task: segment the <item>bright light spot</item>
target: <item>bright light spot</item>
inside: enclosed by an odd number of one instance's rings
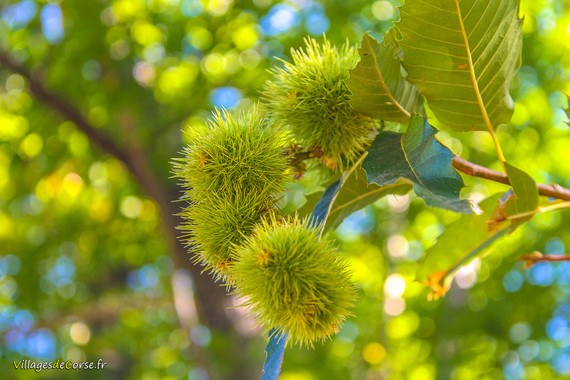
[[[211,45],[213,41],[213,37],[211,33],[208,29],[199,26],[195,26],[188,30],[186,37],[186,40],[195,48],[202,51],[208,49]]]
[[[124,58],[129,54],[130,50],[130,45],[123,38],[112,43],[109,50],[111,57],[116,60],[119,60]]]
[[[397,274],[392,274],[387,277],[384,286],[384,292],[386,296],[392,297],[396,298],[402,296],[406,288],[406,281],[401,275]]]
[[[9,76],[8,77],[5,82],[5,87],[7,91],[20,91],[24,89],[25,83],[23,77],[17,74],[13,74]]]
[[[262,31],[265,35],[272,36],[277,35],[286,31],[295,26],[299,23],[299,16],[296,10],[288,5],[278,4],[271,9],[268,14],[260,19],[260,26]]]
[[[215,76],[222,74],[226,71],[226,66],[227,64],[225,58],[222,54],[216,53],[211,53],[206,58],[202,60],[202,68],[206,73],[210,75]]]
[[[42,31],[44,35],[48,42],[52,44],[58,42],[62,39],[64,34],[63,27],[62,11],[58,4],[49,3],[44,6],[41,12]]]
[[[69,137],[68,142],[68,148],[70,152],[74,155],[79,157],[84,156],[88,152],[89,146],[89,141],[87,137],[82,133],[78,131],[74,131]],[[88,117],[93,124],[100,126],[104,124],[107,120],[108,115],[106,109],[102,107],[93,107],[89,112]]]
[[[165,54],[165,50],[164,46],[160,43],[154,43],[145,47],[143,52],[143,56],[145,60],[151,63],[156,63],[160,61],[164,58]]]
[[[174,305],[178,316],[184,330],[185,331],[195,324],[197,323],[197,310],[193,295],[194,291],[192,282],[193,280],[189,272],[182,269],[180,269],[175,271],[172,277],[172,287],[174,299]],[[187,337],[186,332],[183,337]]]
[[[209,344],[211,340],[211,334],[210,330],[206,327],[201,325],[196,325],[191,331],[191,338],[194,343],[199,346],[203,347],[209,345]]]
[[[188,374],[188,379],[191,380],[209,380],[210,378],[207,371],[202,368],[196,367],[198,368],[193,368]]]
[[[513,325],[512,325],[509,331],[509,336],[511,340],[515,343],[520,343],[526,341],[531,335],[532,330],[531,330],[530,326],[526,323],[517,323]]]
[[[89,328],[85,323],[81,322],[76,322],[71,325],[70,330],[70,336],[73,342],[78,345],[86,345],[89,341],[91,336],[91,332]]]
[[[62,188],[66,194],[72,198],[76,197],[80,194],[83,189],[84,185],[82,178],[76,173],[72,172],[66,174],[64,178],[63,177]]]
[[[259,63],[261,59],[260,55],[256,50],[252,49],[249,49],[242,52],[239,57],[239,62],[242,67],[246,69],[252,69],[256,67]]]
[[[222,107],[228,109],[232,109],[236,107],[239,101],[242,97],[242,93],[237,89],[233,87],[221,87],[213,90],[210,95],[210,103],[217,107]]]
[[[538,355],[540,350],[540,346],[539,345],[536,341],[530,340],[529,341],[523,342],[519,347],[518,351],[520,356],[522,360],[529,362],[534,360]]]
[[[390,3],[387,1],[376,1],[372,6],[372,12],[375,17],[380,20],[387,20],[391,19],[394,15],[394,6]]]
[[[99,162],[94,162],[90,167],[88,173],[89,178],[93,185],[100,187],[106,185],[108,180],[106,171],[104,163]]]
[[[423,365],[417,367],[410,373],[409,380],[431,380],[435,378],[435,375],[436,371],[434,367],[429,365]]]
[[[90,216],[94,219],[102,223],[106,221],[111,214],[112,210],[112,205],[110,201],[106,198],[101,197],[94,199],[90,202],[89,209]]]
[[[388,199],[388,203],[392,211],[399,213],[401,213],[405,212],[408,208],[410,203],[410,199],[409,195],[405,194],[407,195],[397,196],[397,195],[386,198]]]
[[[551,285],[555,278],[555,271],[551,263],[547,262],[542,262],[534,265],[526,272],[528,282],[533,285],[543,286],[543,287]]]
[[[385,328],[386,334],[388,338],[396,340],[399,339],[405,339],[416,331],[419,326],[419,317],[414,313],[409,312],[391,320],[387,321]]]
[[[147,62],[137,62],[133,69],[133,77],[141,84],[145,86],[150,86],[156,77],[156,71],[153,65]]]
[[[21,267],[21,263],[19,257],[11,254],[7,254],[9,255],[0,256],[0,278],[6,275],[14,275],[18,273]]]
[[[566,250],[564,242],[559,238],[552,238],[547,241],[547,242],[545,246],[545,250],[544,253],[547,254],[563,254]]]
[[[181,3],[181,11],[184,16],[191,17],[198,16],[202,11],[202,6],[199,0],[182,0]]]
[[[53,284],[58,287],[62,287],[73,283],[75,276],[75,265],[73,261],[69,256],[63,255],[58,258],[51,269],[46,275],[47,279]]]
[[[121,203],[120,210],[123,215],[128,218],[133,219],[137,218],[140,214],[142,210],[143,206],[143,202],[137,197],[133,196],[127,196]]]
[[[129,287],[135,290],[143,291],[150,289],[155,288],[160,285],[160,273],[158,269],[153,265],[147,264],[139,269],[130,271],[127,276],[127,282]]]
[[[225,14],[229,9],[233,2],[233,0],[208,0],[206,3],[205,7],[208,12],[209,13],[215,16],[221,16]]]
[[[477,281],[477,274],[481,266],[481,261],[478,257],[466,265],[460,268],[456,273],[455,280],[458,286],[462,289],[468,289],[474,286]]]
[[[409,244],[407,240],[404,236],[400,235],[393,235],[388,238],[387,242],[387,246],[388,252],[393,258],[402,258],[407,256],[409,252]]]
[[[376,342],[371,342],[373,343],[369,343],[363,348],[362,355],[365,361],[371,364],[379,364],[385,360],[386,354],[386,350],[381,344]]]
[[[24,117],[3,112],[4,111],[0,110],[0,124],[3,128],[0,128],[0,140],[6,140],[15,139],[23,136],[29,128],[28,120]]]
[[[3,276],[1,277],[0,278],[0,299],[2,299],[2,301],[11,300],[15,293],[16,293],[18,286],[15,280],[10,276]]]
[[[305,26],[306,30],[312,35],[319,36],[329,30],[330,24],[328,18],[321,12],[313,12],[306,16]]]
[[[347,217],[337,229],[337,233],[340,238],[346,241],[354,240],[361,234],[366,233],[371,231],[374,226],[374,222],[373,215],[365,209],[356,212]]]
[[[524,278],[522,274],[516,271],[511,271],[507,273],[506,273],[503,279],[503,286],[508,292],[513,293],[519,291],[522,286],[524,282]]]
[[[247,25],[241,27],[235,31],[232,36],[232,40],[238,49],[243,50],[248,49],[254,46],[258,39],[257,31],[253,25]]]
[[[32,158],[38,155],[42,151],[43,147],[43,141],[39,134],[34,133],[30,133],[21,143],[20,148],[23,154],[29,158]]]
[[[474,207],[474,209],[475,213],[479,215],[483,213],[478,204],[486,198],[485,194],[478,192],[473,192],[468,195],[469,202],[470,201]]]
[[[35,17],[36,11],[36,6],[35,1],[29,0],[25,0],[20,2],[6,7],[2,10],[1,15],[2,20],[6,22],[9,27],[15,29],[25,27]]]
[[[552,361],[552,364],[556,372],[562,375],[570,375],[570,351],[566,348],[565,350],[561,350],[557,352]]]
[[[55,338],[52,332],[46,329],[39,329],[34,331],[22,342],[25,345],[24,350],[26,356],[31,356],[35,358],[42,359],[52,359],[55,355],[55,351],[56,345]]]
[[[136,21],[131,27],[131,34],[134,40],[136,41],[141,45],[146,46],[154,43],[158,43],[162,41],[163,37],[162,32],[155,26],[149,23],[142,21]]]
[[[547,324],[546,330],[547,334],[552,340],[561,341],[567,341],[570,337],[570,325],[569,321],[565,318],[560,316],[556,316],[550,320]]]
[[[401,314],[405,311],[406,307],[406,303],[405,300],[399,297],[395,298],[389,297],[385,299],[384,304],[384,311],[387,315],[392,316],[397,316]]]
[[[503,363],[503,371],[505,375],[505,378],[512,379],[518,379],[523,377],[524,370],[520,362],[520,359],[518,353],[514,351],[509,351],[504,355],[502,359]]]

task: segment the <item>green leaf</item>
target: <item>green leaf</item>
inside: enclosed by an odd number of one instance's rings
[[[389,132],[383,132],[379,134],[373,143],[362,165],[367,174],[368,181],[381,186],[395,184],[401,177],[414,182],[414,189],[417,195],[423,198],[428,205],[443,208],[462,213],[471,213],[472,211],[468,201],[458,199],[460,192],[464,185],[462,179],[452,166],[453,153],[435,138],[437,131],[428,122],[418,115],[414,115],[405,134]]]
[[[447,226],[445,230],[438,238],[437,243],[428,250],[417,271],[417,279],[431,287],[437,297],[445,294],[448,282],[457,269],[466,264],[474,258],[485,253],[494,242],[511,230],[508,224],[496,225],[487,223],[492,217],[501,196],[497,194],[484,201],[478,206],[483,210],[483,214],[479,215],[472,214],[468,215],[462,215],[459,219]]]
[[[323,233],[332,207],[337,197],[340,190],[345,182],[347,181],[357,168],[359,168],[366,154],[366,153],[361,156],[351,168],[342,173],[341,177],[336,181],[329,185],[317,202],[311,214],[310,219],[311,219],[310,224],[313,226],[322,228],[321,233]],[[301,212],[306,213],[307,209],[302,207]],[[312,205],[313,200],[309,199],[307,203]]]
[[[538,210],[539,202],[539,192],[535,181],[525,172],[505,162],[506,172],[511,183],[512,188],[502,197],[490,223],[500,223],[510,219],[512,230],[531,219],[534,215],[534,211]]]
[[[423,113],[423,99],[418,93],[416,88],[410,83],[405,80],[399,57],[399,48],[391,36],[387,35],[382,43],[365,33],[359,51],[360,61],[355,68],[351,70],[347,84],[352,93],[351,106],[357,111],[374,118],[396,122],[407,123],[412,113]]]
[[[508,91],[509,85],[520,63],[522,41],[521,32],[521,21],[518,16],[519,0],[442,0],[438,1],[408,0],[400,9],[401,21],[395,25],[394,34],[404,54],[403,65],[408,73],[408,80],[419,88],[438,120],[451,129],[463,131],[472,130],[490,130],[510,121],[513,110],[513,102]]]
[[[324,231],[334,230],[342,223],[344,219],[353,213],[373,203],[379,199],[387,195],[402,195],[408,193],[412,188],[412,184],[407,180],[401,179],[392,184],[384,186],[380,186],[373,184],[369,184],[366,178],[366,174],[362,168],[358,168],[352,176],[351,175],[338,191],[336,198],[330,208],[327,217]],[[328,195],[316,194],[311,194],[307,199],[306,206],[316,205],[319,199],[329,199]],[[305,205],[299,210],[306,213]]]

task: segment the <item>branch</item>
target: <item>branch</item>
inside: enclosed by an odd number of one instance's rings
[[[563,255],[545,255],[538,251],[534,251],[533,253],[528,255],[524,255],[518,258],[517,261],[525,261],[525,268],[529,268],[538,262],[559,262],[570,261],[570,255],[567,254]]]
[[[452,161],[453,167],[465,174],[481,178],[508,185],[510,185],[510,181],[505,173],[500,172],[484,167],[463,159],[457,155],[455,155]],[[570,201],[570,189],[565,188],[557,184],[548,185],[544,184],[537,184],[538,190],[540,195],[552,198],[563,200]]]
[[[79,111],[61,98],[55,94],[48,91],[40,81],[33,77],[29,71],[11,59],[6,52],[0,51],[0,64],[23,77],[28,81],[30,90],[36,99],[42,102],[59,113],[64,116],[66,120],[72,121],[81,131],[85,133],[93,143],[122,162],[130,169],[132,169],[128,155],[112,140],[100,130],[93,127]]]
[[[76,107],[47,88],[42,81],[34,76],[29,70],[13,60],[6,51],[0,51],[0,65],[24,77],[29,82],[29,90],[36,99],[58,113],[61,117],[74,123],[89,139],[92,143],[124,164],[139,184],[144,192],[157,203],[166,238],[171,250],[174,263],[179,268],[187,268],[192,274],[196,287],[196,291],[201,309],[201,317],[205,318],[210,326],[222,330],[228,330],[232,328],[232,324],[224,310],[225,292],[223,288],[214,284],[205,276],[201,276],[201,269],[191,263],[186,250],[178,240],[176,232],[178,221],[174,215],[176,211],[167,190],[157,175],[153,172],[146,156],[138,149],[120,146],[109,136],[91,124]]]

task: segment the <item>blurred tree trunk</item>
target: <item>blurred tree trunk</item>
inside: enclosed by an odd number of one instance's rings
[[[120,145],[100,128],[94,127],[80,111],[71,103],[57,94],[57,90],[50,90],[44,84],[41,78],[35,76],[28,69],[12,59],[7,52],[0,51],[0,68],[4,68],[20,75],[27,80],[30,93],[36,100],[57,113],[64,119],[73,122],[77,128],[85,134],[93,145],[123,163],[146,195],[155,201],[160,211],[160,217],[163,229],[163,235],[169,246],[170,254],[176,269],[186,269],[192,276],[195,293],[195,303],[199,321],[214,330],[222,332],[230,337],[239,347],[231,349],[225,357],[232,360],[231,367],[234,373],[228,379],[242,379],[255,377],[256,367],[241,348],[246,342],[248,338],[239,334],[226,310],[227,296],[224,288],[214,283],[209,276],[201,274],[201,268],[192,263],[192,258],[179,238],[176,227],[179,222],[174,201],[177,197],[177,190],[172,191],[173,184],[167,184],[167,178],[161,178],[153,169],[151,165],[150,152],[145,151],[144,146],[137,141],[135,128],[129,128],[129,138],[134,140],[135,144]],[[184,321],[180,321],[182,326],[188,325]],[[212,379],[216,378],[216,374],[211,374]],[[189,299],[194,295],[188,294]]]

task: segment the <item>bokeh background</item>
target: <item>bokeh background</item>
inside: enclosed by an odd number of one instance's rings
[[[0,379],[256,379],[263,362],[264,338],[223,289],[197,269],[176,239],[179,188],[171,176],[170,159],[179,155],[185,139],[181,131],[204,123],[214,106],[246,107],[256,99],[271,66],[280,64],[277,58],[289,59],[289,48],[300,46],[305,35],[321,38],[324,32],[333,43],[358,43],[365,30],[381,36],[398,16],[398,1],[325,0],[245,1],[221,0],[1,0],[0,5]],[[570,377],[570,263],[540,263],[527,270],[515,258],[536,249],[549,254],[567,253],[570,240],[570,212],[539,215],[487,255],[462,269],[445,299],[427,302],[427,289],[413,281],[418,260],[456,214],[428,208],[413,196],[389,197],[348,218],[336,233],[344,256],[351,261],[360,295],[356,310],[337,337],[312,349],[291,348],[286,352],[282,380],[351,379],[479,379],[562,379]],[[570,90],[570,0],[522,0],[524,47],[522,67],[511,89],[517,106],[512,125],[499,128],[499,137],[509,162],[530,172],[536,180],[570,186],[570,132],[564,110]],[[482,132],[464,134],[441,132],[440,139],[465,158],[498,169],[490,137]],[[105,371],[15,371],[12,362],[25,358],[41,360],[107,361]],[[507,188],[467,177],[465,195],[476,200]]]

